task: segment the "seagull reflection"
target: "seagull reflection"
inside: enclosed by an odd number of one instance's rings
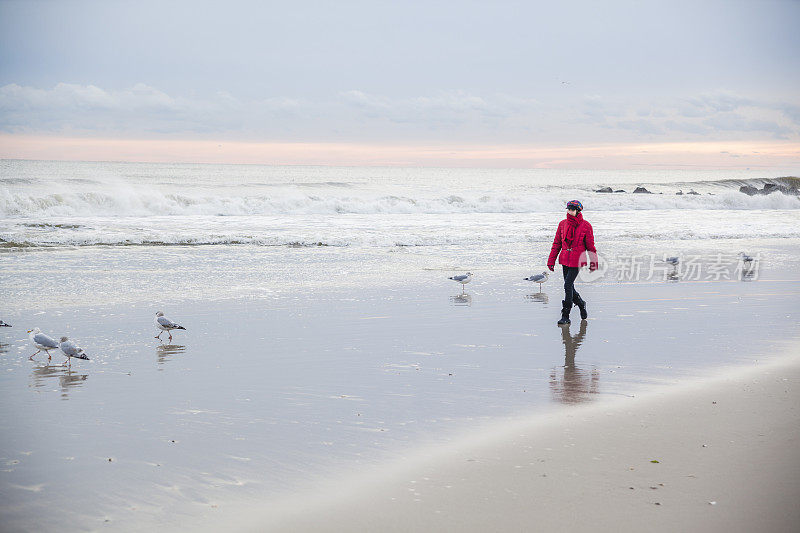
[[[157,359],[159,364],[163,364],[168,361],[172,355],[183,353],[186,349],[185,345],[159,345],[156,349]]]
[[[538,293],[534,293],[525,295],[526,300],[533,302],[537,302],[546,304],[549,300],[548,294],[541,292]]]
[[[449,299],[452,305],[457,306],[472,306],[472,296],[467,293],[463,293],[458,295],[452,296],[451,295]]]
[[[588,371],[576,365],[575,360],[576,352],[584,340],[587,328],[587,321],[581,321],[579,332],[574,336],[570,334],[569,327],[560,328],[565,351],[565,363],[563,367],[552,369],[550,377],[550,387],[554,400],[562,403],[574,404],[592,401],[591,395],[599,392],[599,372],[595,367]]]
[[[69,368],[62,365],[45,365],[34,367],[31,374],[32,382],[28,387],[40,388],[49,386],[52,379],[57,379],[61,390],[62,399],[68,399],[70,390],[81,385],[88,379],[88,374],[81,374],[74,372]]]
[[[59,376],[59,381],[62,391],[61,395],[63,399],[67,399],[69,390],[70,388],[78,386],[82,384],[82,382],[88,379],[88,374],[79,374],[68,368],[66,372],[63,375]]]
[[[749,256],[745,256],[750,260],[748,261],[740,261],[738,266],[736,270],[739,274],[739,280],[747,282],[757,280],[758,262],[754,262]]]
[[[6,353],[9,351],[10,345],[5,343],[0,342],[0,354]]]
[[[666,280],[668,281],[675,282],[679,281],[680,277],[677,264],[673,264],[671,268],[666,274]]]

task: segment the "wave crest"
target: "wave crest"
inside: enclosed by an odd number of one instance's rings
[[[366,195],[299,195],[295,194],[240,196],[198,195],[187,193],[160,194],[146,191],[114,193],[102,192],[64,192],[48,194],[14,193],[5,190],[0,196],[0,216],[10,217],[71,216],[165,216],[204,215],[209,216],[340,214],[437,214],[460,213],[539,213],[553,211],[553,206],[562,204],[566,198],[576,193],[565,190],[515,196],[478,194],[472,197],[465,194],[434,197],[413,197],[393,195],[370,196]],[[663,194],[583,194],[586,210],[599,211],[641,209],[800,209],[800,198],[778,192],[763,196],[748,196],[737,191],[728,190],[714,195],[682,196]]]

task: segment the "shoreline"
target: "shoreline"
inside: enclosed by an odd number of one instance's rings
[[[315,494],[303,494],[269,506],[280,511],[249,516],[231,525],[241,531],[485,531],[489,530],[620,531],[793,531],[800,522],[800,510],[796,507],[800,486],[800,354],[794,353],[769,363],[731,368],[718,376],[665,387],[636,398],[617,399],[546,414],[483,429],[480,435],[421,451],[401,461],[349,479],[339,480]]]

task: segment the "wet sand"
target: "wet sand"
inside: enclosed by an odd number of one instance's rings
[[[492,480],[503,467],[486,459],[563,448],[562,434],[546,424],[595,417],[598,435],[583,436],[583,423],[571,427],[575,446],[564,450],[595,466],[596,454],[579,446],[605,438],[605,410],[616,410],[618,418],[644,400],[643,394],[717,376],[727,368],[771,362],[790,343],[800,341],[797,318],[800,278],[777,253],[759,280],[619,283],[609,280],[580,286],[590,305],[590,321],[557,328],[561,276],[555,276],[541,290],[521,280],[531,269],[480,269],[465,291],[445,277],[456,272],[444,269],[410,269],[388,286],[357,275],[335,290],[308,282],[280,293],[262,293],[245,283],[247,297],[211,297],[229,294],[209,281],[204,290],[179,297],[142,286],[152,297],[141,300],[130,272],[144,269],[140,253],[115,255],[114,267],[96,271],[115,292],[102,296],[53,301],[24,296],[39,286],[78,286],[84,273],[76,269],[60,270],[61,260],[83,252],[52,250],[45,254],[19,254],[27,268],[5,270],[1,276],[12,297],[3,318],[15,325],[0,332],[0,511],[3,527],[14,531],[113,530],[117,531],[262,528],[295,508],[285,502],[301,500],[298,513],[318,513],[313,495],[350,494],[354,506],[378,519],[369,506],[393,516],[377,489],[408,491],[433,475],[417,475],[429,450],[445,450],[435,464],[445,467],[458,450],[505,435],[520,422],[531,422],[526,435],[552,435],[549,443],[461,459],[444,475],[461,476],[457,467],[489,468],[481,475]],[[453,524],[487,525],[468,513],[473,506],[492,524],[513,504],[505,489],[517,491],[527,507],[562,510],[590,504],[597,485],[567,484],[573,472],[590,477],[590,471],[566,462],[541,471],[529,465],[549,456],[513,463],[525,481],[559,480],[558,487],[517,485],[499,476],[485,508],[469,498],[485,497],[483,476],[472,485],[451,483],[457,500],[434,498],[429,487],[413,505],[445,502],[420,518],[446,510]],[[231,267],[248,250],[195,250],[187,272],[171,272],[176,249],[147,251],[158,276],[210,281],[221,262]],[[36,326],[53,336],[67,335],[83,346],[92,359],[61,368],[62,356],[27,358],[33,351],[24,330]],[[640,436],[644,450],[618,459],[635,475],[663,472],[675,464],[658,444],[676,442],[681,424],[659,437]],[[159,309],[188,328],[171,341],[154,339],[153,315]],[[622,484],[632,495],[669,494],[676,481],[642,478],[639,484]],[[345,531],[360,513],[339,515],[335,505],[328,508],[331,528]],[[390,524],[415,529],[447,529],[446,524],[392,520]],[[376,491],[351,482],[354,473],[380,479]],[[263,269],[242,267],[241,279],[264,277]],[[738,420],[723,419],[712,426],[734,432]],[[329,252],[321,249],[318,266],[331,271]],[[609,436],[638,434],[621,422]],[[603,472],[592,474],[614,496]],[[726,499],[712,493],[713,507],[722,508]],[[765,470],[764,479],[779,479],[780,471]]]
[[[327,488],[327,493],[285,501],[279,511],[238,524],[246,531],[662,531],[791,532],[800,526],[800,363],[797,353],[773,363],[738,368],[716,378],[663,388],[636,398],[581,407],[499,427],[494,431],[420,453],[366,476]]]

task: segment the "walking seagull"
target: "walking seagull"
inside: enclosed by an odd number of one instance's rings
[[[462,284],[462,293],[465,289],[464,288],[466,284],[470,282],[472,278],[472,273],[468,272],[463,275],[458,275],[447,278]]]
[[[4,322],[5,321],[0,320],[0,327],[13,327],[9,324]]]
[[[744,252],[740,252],[738,255],[743,263],[748,264],[753,262],[753,257],[748,255]]]
[[[186,328],[175,323],[169,319],[165,317],[163,312],[160,311],[156,313],[154,322],[157,328],[161,330],[158,336],[154,337],[161,340],[161,335],[165,331],[169,333],[169,340],[172,341],[172,337],[171,330],[177,330],[175,329],[185,330]]]
[[[76,346],[74,342],[69,340],[67,337],[64,336],[60,338],[60,342],[59,347],[63,354],[67,357],[67,361],[65,363],[69,363],[71,366],[71,358],[76,358],[85,360],[89,360],[89,358],[84,352],[82,348]]]
[[[673,266],[677,266],[679,263],[679,257],[667,257],[666,259],[665,257],[665,262],[670,264]]]
[[[523,279],[526,281],[537,282],[539,285],[539,293],[541,290],[542,284],[548,280],[549,275],[547,271],[544,271],[540,274],[532,275]]]
[[[39,350],[28,358],[32,360],[34,356],[41,352],[43,350],[47,353],[49,362],[51,359],[50,350],[55,350],[59,348],[59,344],[55,340],[41,332],[40,328],[36,327],[31,330],[28,330],[30,342]]]

